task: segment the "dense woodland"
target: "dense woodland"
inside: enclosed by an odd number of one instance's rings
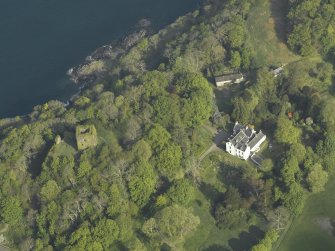
[[[334,50],[335,42],[335,32],[334,28],[335,24],[334,7],[335,2],[332,0],[289,0],[289,7],[288,18],[289,28],[288,43],[290,47],[298,53],[304,56],[308,56],[317,51],[323,55],[326,55],[334,60],[335,58]]]
[[[197,236],[207,226],[196,207],[206,211],[214,221],[215,228],[238,233],[257,224],[265,233],[249,250],[256,251],[270,250],[291,218],[300,213],[309,194],[320,192],[334,172],[335,156],[335,127],[333,69],[334,57],[335,1],[302,0],[289,1],[287,13],[287,43],[292,50],[304,56],[318,56],[319,60],[301,60],[289,65],[281,76],[275,78],[268,67],[255,67],[254,51],[247,38],[246,23],[249,11],[257,1],[247,0],[212,0],[206,2],[199,10],[182,17],[156,34],[145,38],[123,55],[107,62],[108,76],[82,91],[69,106],[55,100],[36,107],[28,116],[0,120],[0,242],[14,249],[25,250],[188,250],[187,241]],[[256,126],[266,132],[273,149],[261,167],[238,161],[223,152],[199,164],[197,159],[211,143],[213,137],[203,133],[205,126],[229,131],[235,121]],[[250,81],[238,87],[228,101],[229,105],[221,111],[220,117],[212,118],[217,108],[214,93],[213,76],[236,71],[246,73]],[[92,127],[98,143],[79,151],[76,142],[76,129],[79,125]],[[214,185],[207,181],[218,175],[212,167],[218,168],[222,178]],[[206,195],[205,203],[200,201],[199,194]],[[205,245],[197,250],[212,250]],[[231,250],[227,244],[219,250]]]

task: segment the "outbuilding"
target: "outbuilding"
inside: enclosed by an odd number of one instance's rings
[[[217,87],[221,87],[227,84],[237,83],[241,83],[245,78],[244,78],[243,74],[239,73],[236,73],[232,74],[226,74],[221,76],[215,77],[215,82]]]

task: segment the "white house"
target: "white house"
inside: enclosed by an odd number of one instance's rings
[[[228,74],[216,77],[215,78],[215,82],[217,87],[221,87],[225,85],[226,84],[236,83],[240,83],[244,80],[244,76],[242,74],[238,73],[234,74]]]
[[[283,72],[284,68],[286,65],[283,65],[271,71],[276,79],[276,77],[277,77]]]
[[[247,126],[244,126],[236,122],[234,127],[233,132],[229,139],[226,143],[226,151],[232,155],[237,157],[241,159],[247,160],[251,155],[259,150],[261,145],[266,139],[266,135],[260,130],[257,134],[255,130]]]

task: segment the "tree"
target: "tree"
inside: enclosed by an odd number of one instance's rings
[[[225,199],[224,200],[225,207],[228,208],[236,209],[240,207],[241,207],[242,202],[242,198],[238,189],[232,186],[229,186],[224,196]]]
[[[205,92],[201,90],[199,90],[192,93],[189,99],[184,100],[182,104],[183,108],[182,113],[183,120],[182,118],[182,123],[188,127],[196,127],[206,122],[212,114],[212,101],[209,92]]]
[[[159,172],[170,180],[173,180],[176,176],[181,167],[182,152],[180,146],[172,143],[168,145],[167,145],[159,152],[157,157],[156,160],[156,166]]]
[[[234,108],[232,114],[232,118],[236,121],[238,121],[242,123],[243,124],[245,124],[249,122],[250,116],[251,115],[246,103],[243,98],[239,97],[238,97],[233,100],[233,104]]]
[[[153,107],[155,114],[154,118],[156,122],[157,122],[164,126],[164,127],[168,127],[174,124],[176,120],[177,121],[180,120],[180,107],[179,100],[177,95],[161,95],[157,97],[156,97],[153,103]]]
[[[268,172],[272,170],[274,165],[272,159],[268,158],[266,159],[263,161],[262,160],[261,169],[263,171]]]
[[[294,183],[290,185],[290,187],[288,193],[284,194],[283,202],[284,206],[288,208],[294,215],[296,215],[300,214],[304,206],[304,204],[306,197],[305,191],[303,189],[300,184],[296,183]]]
[[[111,217],[115,217],[124,212],[128,212],[127,211],[129,208],[129,206],[126,199],[122,194],[119,187],[115,182],[114,184],[112,184],[109,190],[109,194],[110,201],[109,205],[107,209],[107,214]]]
[[[306,148],[301,144],[299,143],[295,143],[290,146],[289,155],[295,157],[299,163],[301,163],[303,162],[306,155]]]
[[[267,217],[268,221],[270,221],[270,226],[278,231],[284,230],[287,225],[287,223],[289,220],[290,215],[288,211],[285,207],[279,206],[281,207],[276,208],[268,213],[266,217]]]
[[[252,52],[250,48],[243,47],[241,51],[241,62],[243,69],[249,69],[251,63],[252,57]]]
[[[15,197],[7,197],[9,198],[2,199],[0,205],[0,212],[1,220],[6,223],[10,225],[14,225],[18,223],[22,220],[23,216],[23,210],[19,198]]]
[[[292,156],[293,157],[288,157],[288,158],[284,160],[284,165],[282,169],[281,170],[281,176],[284,182],[287,186],[289,186],[294,183],[295,183],[297,179],[297,175],[300,171],[299,166],[299,164],[296,158]]]
[[[247,209],[242,208],[238,209],[232,209],[226,208],[222,205],[218,205],[215,211],[215,217],[218,227],[221,228],[230,229],[243,228],[249,225],[254,221],[254,217],[249,213]]]
[[[186,73],[180,75],[175,82],[175,90],[178,95],[182,98],[181,102],[182,110],[181,118],[184,125],[188,127],[195,127],[200,125],[207,121],[211,115],[212,111],[212,92],[210,86],[208,82],[203,76],[199,74],[190,73]]]
[[[233,51],[232,50],[231,55],[229,63],[231,67],[235,69],[239,69],[241,65],[241,61],[242,62],[240,53],[237,51]]]
[[[319,155],[326,170],[333,170],[335,166],[335,133],[327,133],[324,140],[318,142],[316,149],[317,154]]]
[[[251,251],[271,251],[272,249],[272,245],[276,242],[279,237],[279,235],[277,231],[273,229],[269,231],[268,231],[263,239],[256,245],[252,247]]]
[[[137,238],[132,238],[134,239],[131,239],[127,246],[128,250],[145,251],[147,251],[147,249],[143,243]]]
[[[46,184],[45,183],[41,189],[40,195],[42,199],[48,201],[54,199],[59,194],[60,190],[60,189],[57,183],[53,180],[48,180]]]
[[[148,142],[152,148],[153,149],[157,152],[162,150],[169,142],[171,138],[171,136],[169,132],[163,127],[159,124],[155,124],[151,130],[149,131],[148,138]]]
[[[137,160],[142,161],[148,161],[150,158],[152,154],[152,151],[150,146],[144,139],[140,139],[133,147],[132,150],[134,155]]]
[[[55,201],[51,201],[51,202],[43,206],[40,211],[36,218],[37,227],[38,231],[38,235],[42,237],[44,241],[45,240],[49,240],[51,238],[55,238],[55,237],[58,232],[60,228],[61,227],[57,224],[61,214],[62,210],[62,209],[59,204],[61,203],[58,203],[58,205]],[[64,218],[67,218],[66,213],[64,213]],[[65,209],[64,212],[67,208],[63,208]]]
[[[190,209],[187,209],[178,205],[173,205],[163,209],[157,213],[154,217],[146,221],[143,225],[142,230],[148,237],[157,239],[168,244],[168,245],[173,246],[183,241],[185,237],[194,231],[200,223],[199,217],[193,215]]]
[[[92,231],[93,236],[93,240],[102,244],[104,248],[104,250],[109,250],[113,242],[118,239],[119,233],[119,228],[117,224],[114,220],[108,219],[100,219],[96,224]]]
[[[92,167],[89,161],[88,160],[85,160],[81,161],[78,168],[77,169],[77,176],[80,178],[84,177],[89,174],[92,169]]]
[[[74,231],[72,233],[70,237],[69,242],[70,246],[66,249],[64,250],[88,250],[88,246],[89,248],[93,243],[92,233],[90,227],[89,222],[85,221]],[[93,250],[103,250],[103,247],[95,249],[90,249]]]
[[[174,203],[182,205],[187,205],[194,197],[194,188],[190,183],[190,182],[185,179],[180,179],[182,180],[177,180],[172,183],[172,185],[167,192],[167,197]]]
[[[240,48],[244,42],[245,37],[245,33],[244,26],[241,25],[237,23],[228,22],[230,23],[225,24],[225,26],[228,31],[226,37],[226,41],[230,46],[232,48]]]
[[[284,116],[283,114],[278,117],[276,130],[275,131],[275,137],[278,142],[281,143],[293,144],[298,142],[300,140],[301,134],[301,130],[293,125],[292,121],[288,119],[285,115]]]
[[[319,164],[315,164],[311,170],[310,171],[307,177],[307,182],[311,191],[315,193],[323,191],[326,184],[328,180],[328,173],[322,169],[324,168]]]
[[[295,26],[294,27],[294,28],[288,39],[288,43],[291,49],[297,52],[303,56],[307,56],[311,54],[313,51],[311,32],[308,26],[303,24],[299,24]]]
[[[233,100],[234,108],[232,115],[232,116],[235,120],[245,124],[250,122],[250,118],[252,117],[252,114],[257,106],[259,102],[259,99],[256,94],[254,90],[250,89],[245,89],[243,93],[242,97],[238,97]]]
[[[155,191],[155,187],[157,180],[156,174],[155,173],[152,167],[149,163],[145,162],[140,162],[136,164],[134,172],[131,176],[129,180],[128,187],[130,192],[130,196],[133,201],[139,206],[142,207],[147,203],[149,199],[151,194]]]

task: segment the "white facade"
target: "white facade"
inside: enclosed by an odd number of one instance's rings
[[[258,152],[260,149],[261,144],[266,140],[266,136],[264,135],[251,150],[250,148],[251,153],[252,152]]]
[[[226,84],[231,84],[232,82],[232,80],[226,80],[224,81],[217,81],[216,84],[217,87],[222,87]]]
[[[234,83],[238,84],[239,83],[240,83],[245,80],[244,76],[239,77],[241,78],[235,79]]]
[[[237,121],[234,127],[233,132],[233,133],[226,144],[226,151],[232,155],[237,157],[241,159],[247,160],[250,156],[251,155],[256,152],[259,151],[261,145],[266,139],[266,135],[264,135],[260,130],[258,134],[257,132],[247,126],[240,125]]]
[[[237,148],[230,142],[227,142],[226,145],[226,151],[232,155],[237,157],[241,159],[247,160],[249,158],[250,154],[250,148],[248,145],[247,147],[244,151]]]

